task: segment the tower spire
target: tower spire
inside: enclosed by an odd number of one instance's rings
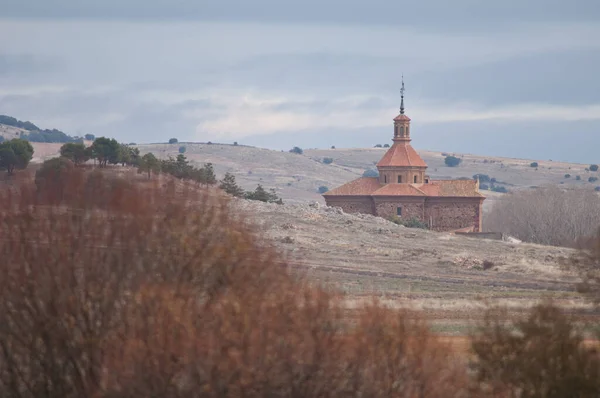
[[[402,85],[400,90],[401,96],[400,114],[404,114],[404,94],[405,90],[403,78],[403,74],[402,76]]]

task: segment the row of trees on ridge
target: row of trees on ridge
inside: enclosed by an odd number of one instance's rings
[[[165,173],[179,179],[191,180],[206,186],[212,186],[220,183],[219,187],[229,194],[235,197],[243,197],[247,199],[278,203],[284,203],[274,189],[266,190],[259,183],[255,191],[246,191],[237,185],[234,174],[226,173],[222,180],[218,182],[212,163],[206,163],[201,167],[196,167],[190,163],[182,152],[176,158],[170,157],[162,160],[157,158],[153,153],[147,153],[140,157],[140,149],[124,144],[120,144],[116,140],[103,137],[98,137],[89,148],[81,143],[68,143],[62,146],[60,152],[62,157],[69,159],[76,165],[80,165],[94,158],[102,168],[109,164],[118,164],[137,167],[138,172],[147,174],[149,179],[154,175]]]

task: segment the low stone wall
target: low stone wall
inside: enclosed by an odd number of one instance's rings
[[[500,232],[455,232],[456,235],[464,236],[474,238],[482,239],[503,240],[506,238],[504,234]]]

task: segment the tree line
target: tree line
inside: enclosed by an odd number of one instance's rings
[[[267,190],[260,184],[252,191],[246,191],[237,185],[234,174],[227,172],[222,180],[218,181],[212,163],[206,163],[201,167],[196,167],[190,163],[183,153],[178,154],[176,158],[170,156],[166,159],[159,159],[152,153],[147,153],[141,156],[138,148],[119,143],[115,140],[102,137],[96,138],[91,146],[86,148],[83,143],[68,143],[62,146],[60,152],[62,157],[69,159],[76,165],[80,165],[91,159],[95,159],[101,167],[105,167],[109,164],[137,167],[138,173],[145,173],[149,179],[154,175],[165,173],[179,179],[191,180],[205,186],[213,186],[219,183],[219,187],[227,193],[235,197],[241,197],[252,200],[257,200],[265,202],[284,203],[274,189]]]
[[[169,174],[176,178],[194,181],[205,186],[213,186],[219,183],[219,187],[231,196],[249,199],[282,204],[283,202],[274,189],[267,190],[260,184],[252,191],[246,191],[238,185],[233,174],[227,172],[222,180],[218,181],[212,163],[206,163],[201,167],[196,167],[190,163],[182,152],[176,158],[170,157],[160,160],[152,153],[148,153],[141,156],[139,149],[130,145],[120,143],[115,140],[104,137],[100,137],[95,139],[91,146],[87,147],[82,143],[69,142],[60,147],[60,157],[66,159],[76,166],[80,166],[92,159],[96,162],[100,168],[105,168],[108,164],[136,167],[139,173],[146,173],[149,179],[154,175],[161,173]],[[13,175],[16,169],[25,169],[33,157],[34,149],[27,140],[17,138],[0,143],[0,170],[6,170],[9,175]],[[53,162],[45,162],[49,168],[61,167]]]
[[[13,117],[4,115],[0,115],[0,124],[2,124],[27,130],[29,133],[21,135],[20,138],[28,141],[35,142],[58,143],[77,142],[81,142],[84,140],[94,140],[95,138],[93,134],[87,134],[83,137],[75,136],[71,136],[57,129],[42,129],[30,121],[21,121]]]

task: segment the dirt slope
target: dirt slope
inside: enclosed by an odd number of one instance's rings
[[[575,276],[567,273],[558,266],[559,259],[568,257],[573,253],[570,249],[469,238],[443,233],[404,228],[377,217],[345,214],[338,209],[315,205],[295,204],[279,205],[240,200],[236,204],[250,214],[265,236],[285,254],[296,268],[307,273],[310,278],[343,290],[349,294],[350,305],[360,302],[362,298],[375,294],[392,305],[424,309],[435,321],[436,328],[442,332],[463,333],[473,319],[477,319],[486,300],[499,301],[518,311],[547,295],[553,296],[568,308],[579,309],[583,304],[582,298],[574,291]],[[489,268],[484,270],[484,261]]]

